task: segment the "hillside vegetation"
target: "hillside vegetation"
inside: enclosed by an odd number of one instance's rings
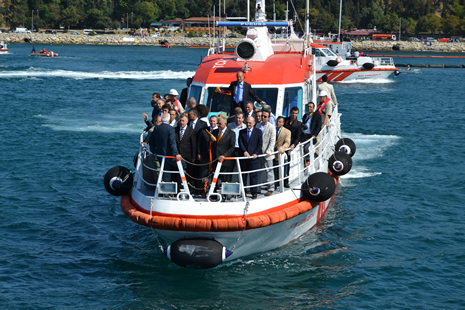
[[[168,19],[211,16],[213,12],[213,5],[218,6],[218,2],[209,0],[151,0],[147,1],[129,0],[0,0],[0,22],[3,28],[8,27],[26,27],[30,29],[33,21],[35,27],[43,28],[47,27],[56,28],[60,25],[70,28],[92,28],[97,29],[126,27],[128,21],[130,28],[149,27],[150,23]],[[342,29],[373,28],[385,32],[398,32],[400,23],[403,35],[414,35],[420,32],[461,36],[465,36],[465,0],[396,0],[384,1],[362,0],[343,0]],[[336,32],[338,27],[339,0],[310,0],[310,24],[313,29],[319,29],[325,32]],[[226,16],[243,17],[247,14],[247,0],[226,0]],[[294,18],[297,11],[300,22],[296,22],[296,26],[299,31],[305,23],[305,0],[295,0],[289,3],[289,18]],[[277,20],[285,19],[286,1],[275,1]],[[273,19],[273,2],[268,1],[266,9],[268,19]],[[255,6],[255,2],[251,0],[251,6]]]

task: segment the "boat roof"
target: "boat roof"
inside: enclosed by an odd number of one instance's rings
[[[281,85],[302,83],[311,76],[310,56],[299,52],[287,52],[283,53],[276,53],[272,55],[265,61],[247,61],[247,66],[252,69],[244,74],[244,81],[251,84],[268,85]],[[230,52],[225,52],[221,54],[214,54],[206,57],[199,66],[192,81],[205,84],[220,84],[229,85],[232,81],[236,81],[236,73],[242,70],[246,62],[238,59],[237,54]]]

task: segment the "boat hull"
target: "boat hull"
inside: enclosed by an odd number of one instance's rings
[[[369,70],[359,69],[349,69],[327,70],[319,70],[316,72],[317,76],[317,81],[321,83],[322,76],[327,75],[328,77],[328,82],[339,82],[355,80],[380,79],[384,79],[389,77],[389,76],[397,71],[397,68],[393,67],[394,68],[376,69]]]

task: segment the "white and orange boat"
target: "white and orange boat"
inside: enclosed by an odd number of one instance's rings
[[[356,152],[352,140],[341,138],[340,117],[336,105],[329,125],[320,132],[320,143],[316,146],[310,141],[300,144],[288,154],[289,173],[285,174],[286,153],[278,154],[278,178],[274,181],[280,185],[271,196],[265,196],[263,190],[256,200],[247,194],[251,186],[243,182],[241,176],[251,171],[241,171],[239,162],[248,158],[224,158],[236,162],[237,170],[231,173],[233,181],[220,184],[222,161],[218,161],[216,168],[209,177],[204,197],[191,195],[181,161],[177,162],[178,171],[170,172],[163,169],[165,161],[174,157],[157,155],[161,169],[153,169],[145,163],[148,156],[152,156],[142,134],[134,173],[122,166],[112,167],[105,176],[104,183],[109,194],[121,196],[121,209],[133,222],[151,228],[156,234],[161,250],[177,265],[189,268],[212,268],[225,261],[278,248],[295,240],[314,227],[332,204],[340,176],[348,172],[352,165],[351,156]],[[290,109],[295,106],[299,107],[301,117],[307,102],[316,99],[316,88],[315,57],[310,42],[303,42],[298,46],[290,46],[290,42],[272,43],[267,26],[284,26],[279,23],[268,23],[260,8],[264,8],[264,0],[257,0],[255,22],[234,23],[220,22],[219,26],[238,26],[248,27],[247,36],[238,43],[234,52],[228,52],[222,47],[212,47],[197,69],[190,90],[190,96],[195,97],[198,103],[207,105],[214,114],[226,116],[230,113],[230,96],[223,92],[235,78],[238,71],[244,71],[245,81],[252,84],[255,93],[270,105],[275,115],[289,115]],[[183,182],[179,189],[177,182],[164,182],[162,176],[167,173],[177,174]],[[159,171],[158,179],[152,183],[147,176],[152,174],[150,170]],[[266,180],[258,184],[265,188]],[[286,178],[290,188],[284,186]],[[258,173],[265,173],[264,167]],[[309,163],[304,159],[308,155]]]
[[[0,43],[0,54],[7,54],[8,52],[8,48],[7,44],[5,44],[2,40]]]

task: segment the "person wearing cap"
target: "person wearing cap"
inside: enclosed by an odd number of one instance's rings
[[[170,89],[169,94],[174,105],[175,110],[179,113],[183,113],[184,111],[184,109],[181,104],[177,99],[178,94],[179,95],[176,89]]]
[[[322,128],[330,126],[329,125],[329,119],[331,116],[333,107],[331,99],[328,96],[327,92],[323,90],[319,94],[319,103],[317,107],[315,112],[321,115],[322,124]]]
[[[334,105],[338,105],[337,99],[335,94],[333,86],[327,83],[328,77],[329,76],[325,75],[322,78],[322,84],[321,82],[318,86],[317,92],[319,93],[324,90],[324,92],[325,90],[330,98],[331,98],[333,106]]]

